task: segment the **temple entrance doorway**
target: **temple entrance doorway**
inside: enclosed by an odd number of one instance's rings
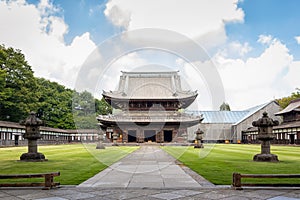
[[[156,142],[156,131],[154,130],[144,130],[144,141],[147,142]]]
[[[296,135],[292,134],[290,136],[290,144],[295,144],[295,136]]]
[[[136,134],[136,130],[128,130],[128,142],[137,142]]]
[[[173,140],[172,136],[173,132],[172,130],[165,130],[163,131],[164,133],[164,142],[172,142],[172,138]]]
[[[19,135],[15,135],[15,146],[18,146],[19,142]]]

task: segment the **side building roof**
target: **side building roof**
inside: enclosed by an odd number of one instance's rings
[[[204,119],[203,119],[202,123],[225,123],[234,124],[246,115],[247,115],[248,111],[187,111],[185,112],[194,115],[202,115]]]
[[[300,98],[292,101],[291,102],[286,108],[279,112],[275,113],[275,115],[280,115],[294,111],[296,111],[300,112]]]
[[[202,123],[226,123],[236,125],[242,122],[260,110],[264,108],[270,104],[275,102],[277,105],[277,102],[273,101],[266,103],[250,108],[246,110],[240,111],[184,111],[187,113],[195,115],[202,115],[204,119],[203,119]]]
[[[232,125],[237,125],[245,120],[257,112],[269,105],[273,103],[276,103],[277,105],[279,104],[275,101],[271,101],[266,103],[250,108],[244,111],[248,111],[248,113],[242,118],[234,124]]]

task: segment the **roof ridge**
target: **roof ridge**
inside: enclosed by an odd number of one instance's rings
[[[120,71],[124,74],[176,74],[180,71],[178,70],[176,71],[159,71],[161,72],[155,71],[152,72],[148,71],[134,72],[130,71],[132,72],[122,71]]]
[[[294,103],[300,101],[300,98],[298,98],[293,100],[289,103]]]

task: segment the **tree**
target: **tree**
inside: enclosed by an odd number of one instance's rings
[[[38,115],[41,119],[45,121],[45,125],[56,128],[71,129],[75,129],[75,126],[72,113],[72,102],[73,90],[67,89],[63,86],[55,82],[52,82],[43,78],[38,78],[37,80],[39,88],[38,99]]]
[[[112,113],[112,109],[111,105],[110,105],[106,102],[104,98],[100,99],[102,100],[95,99],[95,103],[96,111],[97,114],[105,115],[110,114]]]
[[[16,50],[12,48],[7,48],[3,45],[0,45],[0,82],[2,83],[0,87],[1,91],[0,106],[0,120],[7,120],[17,122],[25,118],[31,110],[34,110],[37,100],[36,95],[37,89],[36,80],[33,74],[31,67],[27,62],[24,55],[22,54],[20,50]]]
[[[111,107],[103,98],[99,100],[93,97],[91,93],[87,91],[84,91],[80,93],[78,92],[74,92],[73,99],[73,112],[74,120],[76,124],[77,128],[83,129],[90,128],[97,128],[97,123],[96,116],[100,114],[104,115],[112,112],[112,108]]]
[[[0,102],[4,101],[5,99],[5,94],[4,92],[6,84],[5,80],[6,78],[6,72],[4,70],[0,69]]]
[[[55,82],[52,82],[43,78],[36,78],[30,66],[25,59],[25,57],[20,50],[16,50],[12,48],[7,48],[3,45],[0,45],[0,120],[4,120],[18,122],[26,117],[30,111],[36,111],[39,118],[43,119],[46,126],[65,129],[76,129],[74,118],[79,129],[80,128],[96,128],[97,121],[96,119],[96,115],[101,114],[106,114],[111,113],[112,109],[103,99],[101,100],[95,99],[92,94],[86,91],[79,93]]]
[[[230,111],[231,110],[229,104],[224,102],[223,103],[220,107],[220,111]]]
[[[277,99],[277,101],[281,107],[282,108],[284,108],[288,106],[292,100],[294,100],[300,98],[300,89],[298,88],[295,89],[297,90],[290,95],[291,96],[280,98],[282,99]]]

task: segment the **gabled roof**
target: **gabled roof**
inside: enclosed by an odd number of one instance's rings
[[[194,114],[196,115],[200,115],[202,114],[204,119],[203,119],[202,123],[229,123],[235,125],[239,124],[240,123],[255,113],[264,108],[270,104],[275,102],[276,103],[275,101],[273,101],[253,107],[243,111],[186,111],[186,113]]]
[[[204,119],[203,119],[202,123],[227,123],[231,124],[235,123],[245,116],[248,112],[249,111],[187,111],[185,112],[190,114],[197,115],[202,115]]]
[[[280,115],[294,111],[296,111],[300,112],[300,98],[292,101],[291,102],[286,108],[279,112],[275,113],[275,115]]]
[[[103,91],[103,95],[111,98],[120,99],[177,99],[193,97],[198,96],[196,91],[189,91],[182,90],[181,85],[181,80],[178,71],[170,71],[168,72],[122,72],[122,75],[120,77],[119,86],[117,91],[113,91],[107,92]]]
[[[248,113],[242,118],[234,124],[232,125],[236,125],[242,122],[249,117],[260,110],[264,108],[272,103],[274,103],[279,104],[275,101],[271,101],[267,103],[266,103],[250,108],[244,111],[248,111]]]

